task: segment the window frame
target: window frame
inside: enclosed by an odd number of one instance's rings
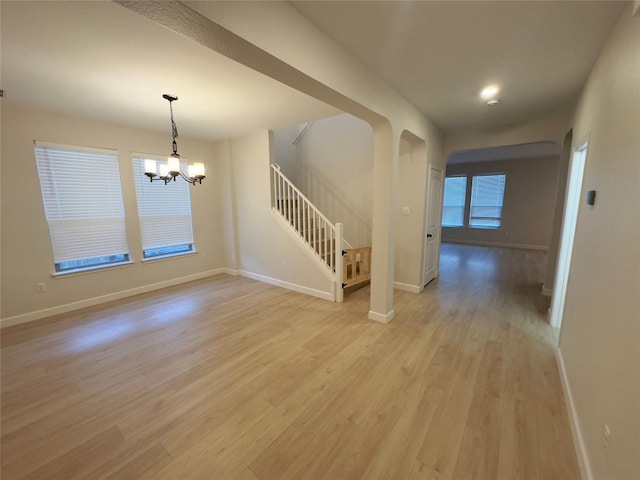
[[[57,276],[99,270],[133,263],[129,248],[118,150],[34,141],[34,154],[42,198],[44,214],[48,229],[53,263],[53,276]],[[96,227],[109,235],[95,235]],[[91,195],[86,194],[86,189],[94,188]],[[99,242],[91,243],[87,240],[100,238]]]
[[[445,176],[445,179],[443,187],[443,199],[442,204],[443,212],[441,220],[441,227],[448,228],[465,228],[466,209],[467,203],[467,195],[468,181],[467,174],[452,174],[454,175]],[[444,212],[447,187],[446,189],[447,179],[453,179],[455,178],[460,179],[464,179],[463,200],[463,204],[455,207],[462,207],[462,219],[461,224],[449,224],[445,225],[444,223],[445,217]]]
[[[441,228],[459,228],[481,230],[500,230],[502,227],[504,204],[504,198],[506,191],[506,182],[507,174],[503,171],[497,172],[489,172],[475,173],[471,172],[459,173],[455,173],[445,176],[442,205],[443,211],[441,222]],[[488,207],[500,207],[500,217],[489,217],[500,223],[496,226],[473,224],[471,220],[482,217],[472,217],[473,208],[478,206],[473,205],[474,197],[474,190],[477,184],[477,178],[482,177],[488,177],[491,176],[502,176],[502,191],[501,204]],[[444,201],[446,192],[446,179],[465,177],[465,195],[464,200],[462,225],[444,225],[444,211],[445,205]]]

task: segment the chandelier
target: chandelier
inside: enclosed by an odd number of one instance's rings
[[[172,136],[172,154],[168,156],[167,163],[161,163],[159,166],[159,174],[156,168],[156,161],[151,159],[145,159],[145,175],[149,177],[151,182],[155,180],[163,180],[165,185],[179,176],[191,184],[201,183],[205,176],[204,163],[195,163],[188,166],[188,171],[186,176],[180,169],[180,156],[177,151],[177,146],[176,139],[178,135],[177,127],[174,121],[173,114],[172,102],[178,100],[179,97],[163,94],[163,98],[169,101],[170,109]]]

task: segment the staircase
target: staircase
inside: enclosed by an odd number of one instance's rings
[[[370,280],[371,246],[357,249],[345,249],[345,242],[343,236],[343,223],[332,224],[309,200],[281,171],[277,164],[271,164],[272,174],[272,210],[283,219],[296,234],[316,260],[325,273],[332,279],[333,285],[334,301],[343,302],[343,288]]]

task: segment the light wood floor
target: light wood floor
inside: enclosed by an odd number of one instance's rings
[[[442,245],[441,276],[420,294],[395,291],[396,318],[387,326],[367,320],[369,288],[354,292],[341,306],[239,277],[220,276],[103,306],[2,330],[2,479],[128,478],[261,480],[297,478],[310,479],[578,479],[579,475],[549,328],[544,319],[547,305],[539,294],[546,254],[539,252],[464,246]]]

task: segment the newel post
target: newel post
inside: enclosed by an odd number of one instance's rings
[[[342,253],[344,240],[343,239],[343,223],[336,223],[335,226],[336,235],[335,242],[335,251],[334,255],[335,261],[335,301],[340,303],[343,302],[343,290],[342,286],[343,278],[343,257]]]

